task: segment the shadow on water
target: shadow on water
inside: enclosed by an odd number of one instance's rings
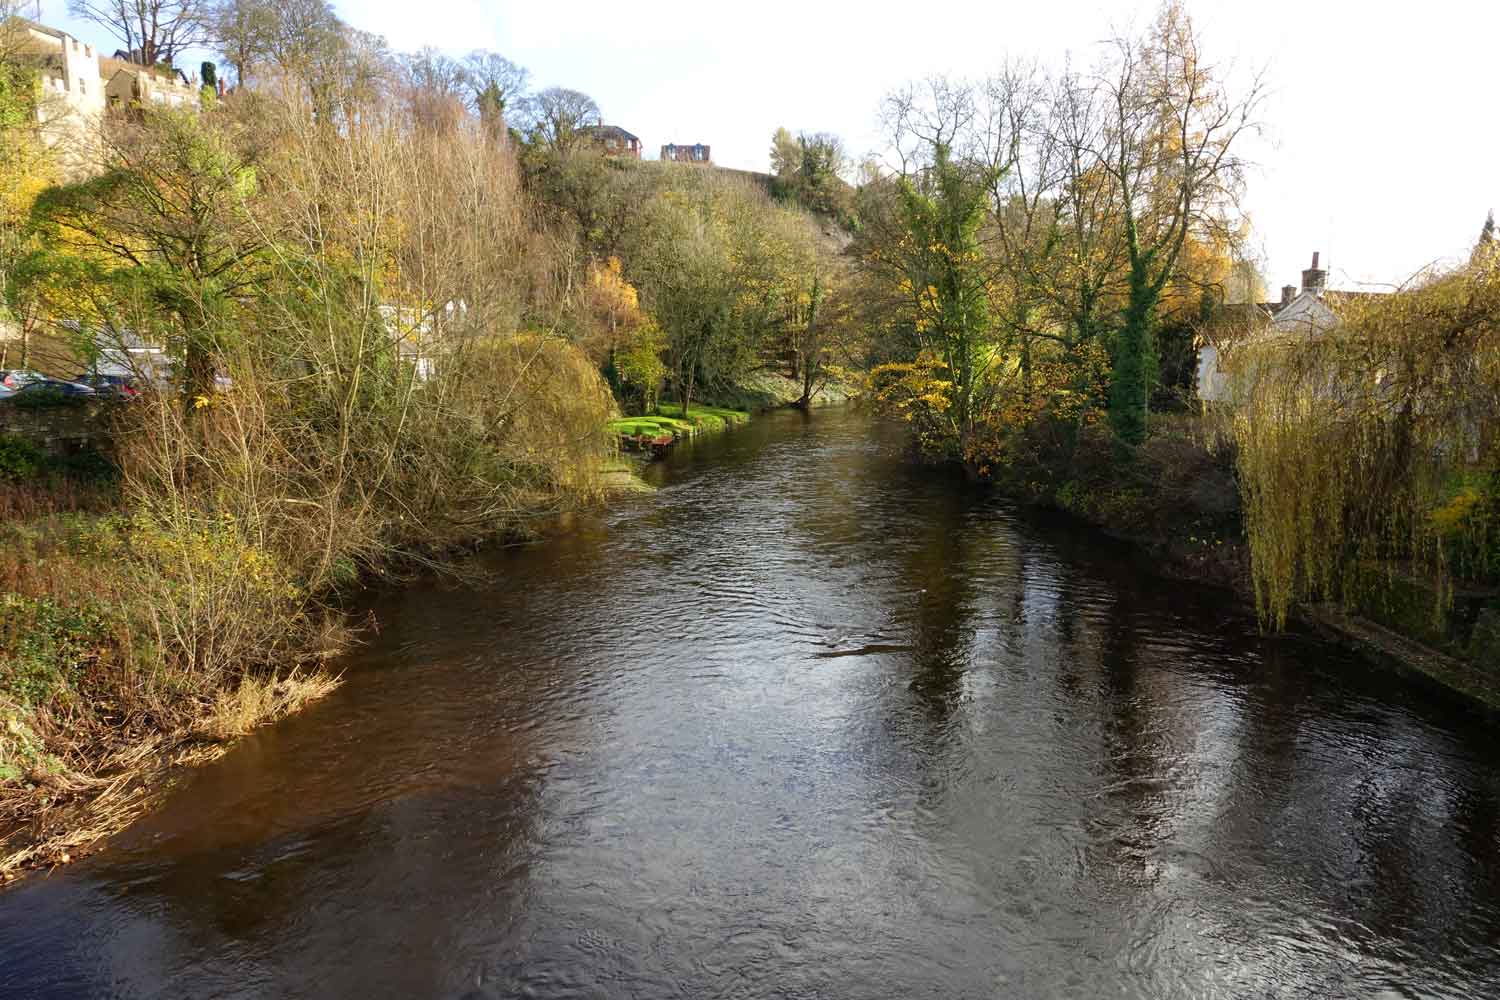
[[[1119,547],[902,460],[895,436],[851,412],[783,413],[688,447],[648,471],[660,491],[602,514],[576,517],[565,535],[482,558],[488,581],[465,587],[419,584],[375,599],[381,632],[348,658],[346,684],[323,704],[240,743],[219,762],[186,776],[161,809],[90,860],[0,895],[0,992],[7,996],[563,996],[1494,997],[1500,988],[1500,758],[1485,722],[1308,636],[1261,637],[1249,612],[1215,592],[1154,578]]]

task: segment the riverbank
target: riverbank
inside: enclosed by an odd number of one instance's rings
[[[1172,579],[1226,588],[1247,604],[1255,604],[1248,546],[1245,539],[1232,449],[1207,447],[1207,429],[1195,414],[1155,415],[1148,439],[1125,461],[1104,429],[1084,428],[1067,462],[1054,458],[1062,449],[1034,447],[993,477],[994,485],[1012,497],[1037,507],[1064,512],[1110,537],[1131,544],[1149,560],[1155,572]],[[1293,618],[1375,663],[1436,685],[1492,712],[1500,710],[1500,594],[1460,590],[1446,615],[1434,614],[1440,599],[1430,584],[1376,567],[1376,585],[1353,611],[1326,604],[1296,606]]]
[[[294,713],[336,689],[341,679],[333,660],[354,635],[334,605],[303,606],[297,593],[267,604],[261,591],[286,585],[258,553],[235,542],[230,530],[177,538],[126,514],[115,484],[56,476],[0,484],[0,550],[0,881],[12,881],[20,871],[69,863],[146,812],[180,769],[219,757],[240,737]],[[179,606],[186,587],[195,604],[223,604],[208,619],[226,628],[234,616],[230,598],[258,600],[269,622],[294,635],[279,645],[280,659],[247,669],[196,676],[191,672],[150,670],[161,628],[187,630],[192,621]],[[623,437],[649,424],[682,438],[723,432],[752,420],[752,411],[694,405],[684,421],[679,406],[664,403],[657,415],[611,421],[610,432]],[[597,471],[603,497],[652,492],[635,463],[623,455],[605,460]],[[742,389],[737,398],[765,402],[755,413],[786,405],[768,390],[775,378]],[[478,535],[468,544],[432,554],[420,564],[432,569],[484,542]],[[847,392],[820,394],[822,402],[842,401]]]
[[[1023,516],[998,497],[902,460],[903,428],[836,407],[807,419],[782,411],[692,444],[650,470],[656,495],[585,515],[544,544],[495,549],[478,558],[487,575],[465,586],[391,587],[368,601],[382,628],[348,653],[341,689],[185,776],[157,808],[91,859],[0,892],[0,966],[8,992],[30,997],[391,996],[661,995],[992,996],[1001,980],[1021,994],[1375,996],[1399,993],[1483,997],[1500,963],[1500,792],[1492,727],[1301,631],[1271,642],[1239,603],[1213,588],[1162,583],[1125,550],[1058,516]]]
[[[691,404],[685,418],[681,402],[662,402],[651,413],[620,417],[609,422],[609,429],[624,450],[662,454],[674,444],[704,434],[719,433],[748,422],[755,415],[800,404],[803,388],[796,380],[774,372],[760,371],[744,377],[727,390],[714,395],[709,402]],[[829,381],[819,386],[812,394],[811,407],[819,407],[848,403],[858,395],[853,386],[837,381]]]
[[[339,613],[292,590],[260,551],[238,542],[227,525],[182,531],[127,514],[115,487],[57,479],[47,482],[0,483],[0,505],[16,515],[0,522],[0,880],[10,881],[18,870],[68,863],[145,811],[175,767],[216,757],[235,739],[300,709],[337,688],[338,678],[325,664],[349,638]],[[188,647],[188,655],[178,656],[173,643]]]

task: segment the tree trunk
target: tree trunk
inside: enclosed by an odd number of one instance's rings
[[[1116,336],[1110,391],[1110,420],[1117,437],[1127,444],[1138,445],[1146,438],[1148,408],[1151,378],[1151,326],[1156,296],[1142,264],[1132,266],[1123,325]]]

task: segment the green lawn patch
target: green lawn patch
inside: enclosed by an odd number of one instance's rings
[[[687,419],[683,419],[681,404],[662,404],[656,414],[627,417],[609,421],[608,428],[612,433],[630,437],[652,437],[671,436],[674,440],[691,437],[698,434],[723,431],[729,427],[749,422],[749,412],[716,407],[694,405],[690,408]]]

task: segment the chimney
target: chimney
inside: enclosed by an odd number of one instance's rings
[[[1321,297],[1326,287],[1327,272],[1319,267],[1319,253],[1314,251],[1311,268],[1302,271],[1302,290],[1311,292]]]
[[[1298,289],[1294,285],[1284,285],[1281,290],[1281,305],[1286,306],[1296,297]]]

